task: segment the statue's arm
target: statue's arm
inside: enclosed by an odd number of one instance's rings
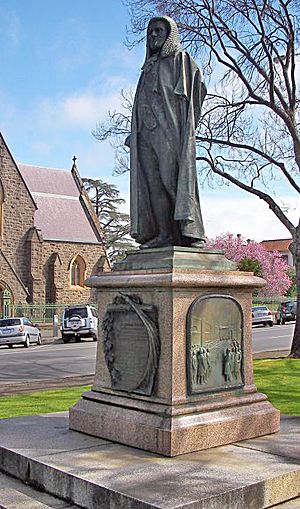
[[[195,74],[194,84],[193,91],[194,111],[195,119],[195,128],[197,128],[200,118],[202,105],[205,97],[207,93],[207,89],[205,84],[203,80],[202,72],[198,69]]]
[[[207,92],[202,73],[198,66],[189,54],[183,51],[176,54],[177,66],[177,81],[174,90],[175,94],[186,98],[187,104],[191,102],[193,103],[195,126],[196,128],[200,118],[201,107]]]

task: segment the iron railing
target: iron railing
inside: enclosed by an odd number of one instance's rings
[[[51,303],[45,304],[10,304],[10,312],[8,313],[7,305],[4,310],[5,315],[16,316],[25,316],[29,318],[32,322],[37,323],[53,323],[53,315],[59,315],[59,322],[64,308],[68,305],[64,304]],[[281,296],[277,297],[253,297],[253,305],[267,305],[274,311],[283,300],[287,299],[287,297]]]
[[[265,297],[263,296],[259,297],[255,296],[257,297],[253,297],[252,302],[253,306],[260,305],[265,305],[269,307],[272,311],[276,311],[278,307],[281,302],[286,300],[293,299],[293,298],[288,297],[284,296],[270,297]]]
[[[33,304],[14,304],[12,307],[12,316],[25,316],[35,323],[53,323],[53,315],[59,315],[59,320],[66,305],[62,304],[43,304],[39,305]]]

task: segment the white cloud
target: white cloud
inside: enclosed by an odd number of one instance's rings
[[[145,45],[142,44],[133,48],[130,50],[122,44],[114,44],[106,53],[104,58],[101,62],[101,68],[110,67],[112,62],[115,62],[118,67],[118,72],[125,76],[129,75],[135,77],[136,82],[141,72],[145,57]]]
[[[68,96],[57,98],[47,98],[41,101],[29,110],[25,108],[18,108],[11,98],[0,92],[0,129],[10,145],[15,157],[20,161],[52,167],[69,167],[74,153],[78,158],[78,162],[82,176],[98,177],[109,182],[111,181],[114,167],[114,151],[109,142],[97,142],[92,135],[92,130],[96,128],[97,123],[105,120],[109,110],[119,110],[121,101],[119,89],[110,88],[110,95],[101,89],[101,94],[96,94],[89,89],[83,92],[77,92]],[[13,121],[18,115],[18,123]],[[117,76],[114,83],[119,83]],[[27,138],[23,136],[25,130]]]
[[[112,178],[112,173],[114,166],[114,152],[107,141],[99,143],[90,134],[90,143],[87,143],[77,138],[73,146],[73,152],[78,157],[77,166],[82,177],[98,178],[110,182]]]
[[[208,238],[213,238],[218,235],[228,232],[235,234],[242,234],[243,238],[259,241],[266,239],[289,238],[291,237],[290,233],[281,223],[269,209],[265,203],[254,197],[247,196],[235,199],[231,198],[224,198],[219,191],[216,191],[215,196],[209,196],[202,192],[201,201],[201,205],[206,234]],[[300,206],[299,202],[296,198],[286,197],[285,202],[290,204],[291,208],[288,214],[290,220],[297,224],[300,214]],[[129,213],[129,202],[130,204],[129,192],[122,191],[121,196],[126,202],[121,208],[122,212]]]
[[[217,191],[215,196],[209,196],[202,193],[201,198],[202,212],[207,236],[212,238],[223,233],[230,232],[234,234],[241,233],[244,237],[260,241],[265,239],[288,238],[291,236],[288,230],[282,224],[263,201],[255,197],[247,196],[239,198],[225,198]],[[298,223],[300,214],[300,205],[298,199],[291,197],[285,197],[283,201],[290,205],[290,211],[286,214],[295,226]]]
[[[129,182],[128,185],[128,191],[126,192],[124,191],[120,192],[120,194],[121,198],[125,200],[124,205],[123,203],[120,207],[120,211],[123,213],[130,214],[130,201],[129,186]],[[128,179],[129,181],[129,177],[128,175]],[[117,183],[116,184],[117,186]]]
[[[118,109],[120,102],[119,92],[108,96],[95,95],[88,93],[74,95],[65,99],[60,106],[63,114],[64,123],[66,123],[70,126],[76,127],[89,128],[94,127],[99,120],[103,120],[107,114],[108,110]]]
[[[45,98],[37,105],[35,113],[39,127],[43,129],[49,129],[53,128],[58,129],[79,129],[91,131],[95,128],[97,123],[103,121],[107,117],[108,111],[120,111],[121,107],[120,89],[129,89],[131,84],[128,81],[116,76],[110,78],[97,87],[102,93],[95,92],[95,83],[82,92],[77,92],[65,97],[57,98]]]
[[[109,96],[96,95],[88,92],[74,94],[57,100],[53,99],[45,99],[37,106],[36,114],[40,128],[49,129],[53,128],[58,129],[87,129],[90,131],[95,127],[97,123],[105,118],[109,109],[119,108],[120,100],[119,93],[113,93]]]

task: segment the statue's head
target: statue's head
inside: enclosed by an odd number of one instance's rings
[[[160,51],[164,44],[170,31],[170,28],[164,19],[152,19],[149,23],[147,33],[148,46],[152,54]]]
[[[147,30],[147,57],[159,52],[161,56],[165,57],[170,55],[181,49],[180,41],[179,36],[177,25],[173,19],[167,16],[160,16],[158,17],[153,17],[149,22]]]

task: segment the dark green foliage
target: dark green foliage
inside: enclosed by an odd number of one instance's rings
[[[291,286],[290,287],[286,293],[286,296],[296,298],[297,296],[297,286],[296,277],[296,273],[295,269],[291,267],[288,272],[288,275],[292,282]]]
[[[238,263],[238,269],[242,271],[249,272],[253,272],[255,276],[262,277],[262,267],[259,261],[258,260],[245,257]]]
[[[125,203],[124,199],[120,197],[120,193],[116,186],[103,181],[100,179],[82,178],[84,186],[89,196],[100,222],[103,232],[108,255],[112,261],[120,258],[127,249],[132,249],[134,244],[129,235],[129,215],[120,211],[120,207]]]

